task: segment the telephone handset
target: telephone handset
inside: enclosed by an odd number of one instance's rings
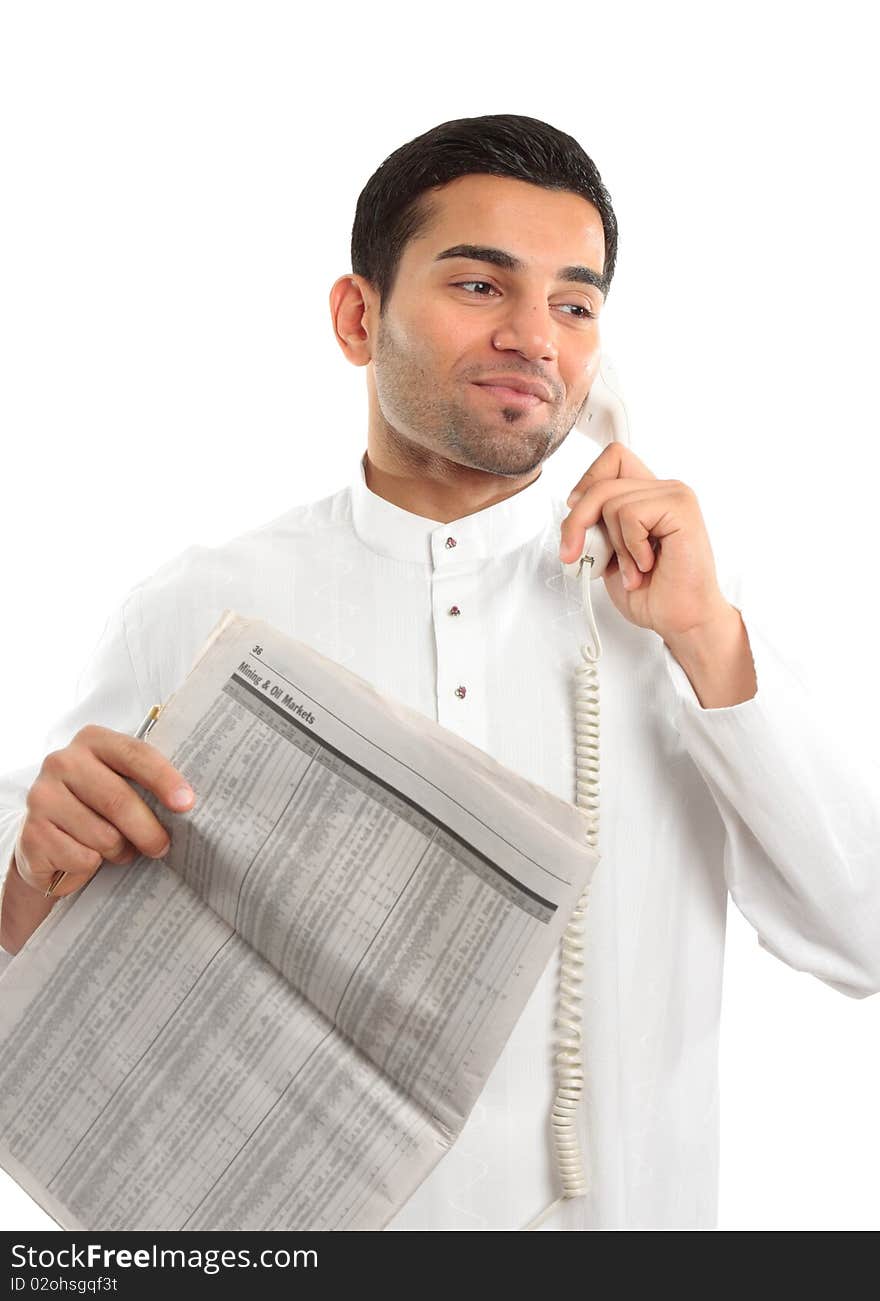
[[[562,936],[556,1024],[561,1031],[555,1055],[557,1090],[551,1114],[551,1128],[562,1194],[524,1228],[536,1229],[550,1213],[568,1199],[586,1195],[589,1189],[576,1129],[576,1112],[583,1090],[584,1068],[582,1054],[582,924],[591,887],[586,885]],[[602,520],[587,530],[579,561],[561,564],[564,573],[581,580],[584,609],[593,643],[581,646],[582,663],[576,668],[575,717],[576,781],[576,803],[586,811],[586,842],[598,852],[599,798],[599,688],[597,663],[602,651],[593,613],[590,590],[591,583],[603,575],[614,552]],[[629,445],[629,421],[614,366],[603,353],[585,408],[575,426],[602,447],[616,440]]]
[[[602,448],[615,441],[630,445],[628,414],[620,393],[620,383],[613,362],[603,353],[586,405],[574,427],[585,434]],[[583,564],[589,563],[589,579],[594,580],[603,576],[608,563],[614,553],[604,524],[600,520],[587,531],[580,561],[562,565],[566,572],[579,577]],[[584,589],[585,603],[589,597],[589,588]]]

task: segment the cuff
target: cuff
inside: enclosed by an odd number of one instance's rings
[[[662,653],[675,695],[677,718],[684,711],[706,714],[729,714],[736,711],[748,713],[749,706],[753,706],[762,690],[766,657],[766,645],[757,626],[748,609],[748,602],[730,602],[740,613],[748,636],[757,685],[755,694],[747,700],[731,705],[706,707],[702,705],[686,673],[665,642],[661,642]]]
[[[743,593],[744,580],[738,574],[721,584],[721,590],[732,606],[740,612],[748,637],[757,686],[754,695],[747,700],[728,706],[702,707],[686,673],[664,642],[660,641],[661,650],[672,689],[673,721],[679,730],[691,724],[699,728],[739,729],[759,726],[761,721],[779,721],[779,715],[794,707],[804,708],[805,696],[810,696],[814,688],[805,657],[809,647],[798,645],[796,638],[804,635],[803,629],[793,633],[781,628],[778,635],[768,635],[766,628],[776,626],[766,596]]]

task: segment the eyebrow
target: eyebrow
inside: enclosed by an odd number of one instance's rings
[[[465,258],[471,260],[487,262],[509,271],[520,271],[526,269],[526,264],[516,256],[508,252],[494,247],[469,244],[458,244],[442,251],[435,257],[434,262],[449,258]],[[599,289],[604,295],[606,288],[604,276],[592,269],[581,265],[568,265],[557,270],[556,277],[561,280],[589,284]]]

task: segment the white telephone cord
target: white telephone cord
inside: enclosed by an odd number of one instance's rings
[[[588,883],[573,911],[562,938],[556,1025],[562,1028],[555,1053],[557,1092],[551,1115],[551,1130],[563,1194],[525,1226],[525,1230],[534,1230],[566,1200],[586,1196],[589,1189],[576,1129],[576,1113],[583,1090],[582,1020],[583,924],[590,888]],[[599,813],[599,685],[597,662],[601,655],[601,645],[593,613],[590,593],[591,573],[584,565],[593,566],[593,557],[584,554],[576,570],[582,581],[585,609],[595,649],[586,644],[580,648],[584,662],[576,667],[576,803],[586,811],[586,840],[593,849],[598,847]]]

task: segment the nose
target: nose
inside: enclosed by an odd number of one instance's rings
[[[530,360],[543,359],[554,362],[559,354],[555,339],[555,326],[546,302],[542,303],[533,298],[523,297],[518,299],[510,298],[501,324],[496,327],[493,338],[493,345],[500,350],[516,350]]]

